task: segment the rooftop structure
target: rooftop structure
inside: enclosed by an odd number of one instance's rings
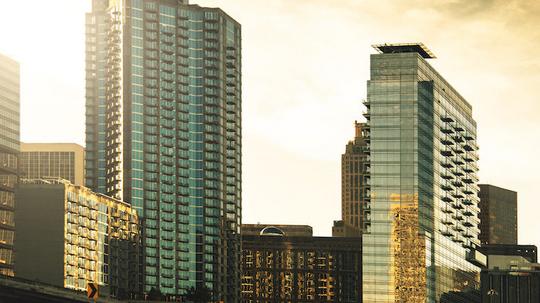
[[[280,234],[291,237],[296,236],[294,237],[300,236],[309,237],[313,236],[313,227],[306,225],[297,225],[275,224],[241,224],[241,235],[259,235]]]
[[[371,46],[374,48],[380,53],[386,54],[391,53],[416,53],[420,54],[423,58],[428,59],[436,58],[434,54],[422,43],[399,43],[395,44],[377,44]]]

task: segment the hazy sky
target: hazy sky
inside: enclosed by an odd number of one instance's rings
[[[439,58],[430,61],[448,81],[472,104],[474,116],[478,123],[480,154],[480,181],[518,191],[520,243],[540,245],[539,199],[533,190],[540,184],[540,122],[539,118],[540,60],[540,1],[511,0],[489,1],[460,0],[448,1],[413,0],[191,0],[197,4],[220,7],[240,22],[243,28],[243,95],[244,223],[288,223],[311,224],[318,235],[330,235],[332,222],[340,217],[340,155],[353,135],[353,120],[361,120],[369,70],[369,54],[374,53],[369,45],[388,42],[424,42]],[[84,142],[84,13],[90,9],[90,0],[29,0],[25,1],[0,1],[0,52],[13,57],[21,63],[21,100],[22,140],[28,142]]]

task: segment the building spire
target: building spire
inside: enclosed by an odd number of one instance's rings
[[[362,123],[357,122],[357,120],[355,120],[355,138],[358,139],[363,137],[362,134]]]

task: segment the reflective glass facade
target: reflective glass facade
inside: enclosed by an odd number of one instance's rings
[[[165,294],[183,294],[190,287],[206,287],[213,291],[214,298],[234,302],[239,298],[239,274],[241,195],[241,41],[240,25],[219,9],[205,8],[175,0],[146,1],[140,0],[114,1],[94,0],[92,13],[87,15],[87,133],[86,184],[98,191],[122,198],[139,211],[144,220],[144,235],[145,292],[157,287]]]
[[[480,240],[482,244],[518,244],[518,225],[517,214],[518,210],[517,199],[517,192],[492,185],[486,184],[480,184],[480,190],[479,194],[480,202]]]
[[[370,221],[363,237],[363,298],[365,303],[380,302],[439,302],[445,293],[478,288],[479,268],[466,260],[468,253],[479,244],[477,167],[476,124],[472,117],[472,108],[429,64],[418,52],[408,50],[401,53],[398,48],[390,53],[371,55],[371,77],[368,83],[366,126],[369,131],[369,153],[371,198],[366,207],[370,213]]]
[[[0,54],[0,275],[14,276],[13,266],[14,260],[13,248],[15,233],[14,210],[15,203],[14,189],[17,182],[18,162],[18,155],[20,147],[20,103],[19,64],[6,56]]]

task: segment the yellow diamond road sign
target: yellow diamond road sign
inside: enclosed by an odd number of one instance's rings
[[[87,295],[89,299],[97,299],[98,297],[98,287],[97,283],[88,283],[87,288]]]

